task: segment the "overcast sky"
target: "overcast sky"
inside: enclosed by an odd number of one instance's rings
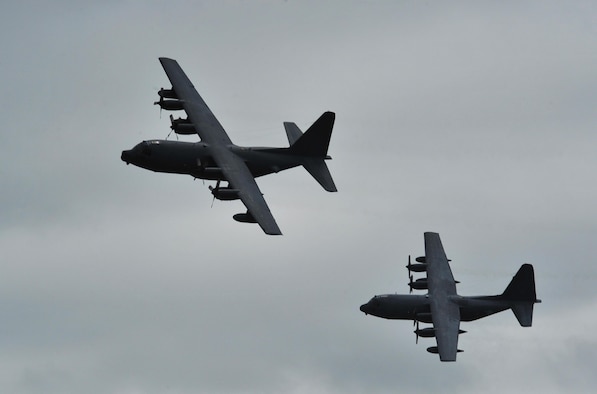
[[[511,392],[586,392],[596,388],[597,338],[597,206],[597,7],[594,1],[444,2],[353,1],[196,1],[11,2],[0,13],[0,109],[3,131],[0,135],[0,389],[1,393],[260,393]],[[327,193],[300,167],[257,180],[284,236],[265,236],[258,226],[236,223],[230,216],[245,209],[239,201],[212,203],[207,184],[187,176],[154,173],[121,163],[120,152],[143,140],[167,137],[169,121],[152,103],[168,81],[158,61],[159,56],[176,58],[235,143],[242,145],[288,146],[282,123],[293,120],[304,130],[327,109],[337,113],[328,164],[340,192]],[[535,266],[538,298],[532,328],[521,328],[510,310],[463,326],[457,363],[444,363],[425,351],[434,339],[415,340],[410,321],[391,321],[363,315],[357,308],[375,294],[407,292],[406,256],[423,254],[423,231],[439,231],[462,295],[500,294],[523,262]]]

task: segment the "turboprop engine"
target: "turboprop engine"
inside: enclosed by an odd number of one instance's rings
[[[411,280],[408,285],[411,289],[420,290],[424,290],[428,289],[428,283],[426,278],[420,278],[414,281],[413,281],[411,276]]]
[[[170,115],[171,124],[171,128],[176,134],[183,135],[192,135],[196,133],[195,127],[193,125],[188,119],[184,119],[179,117],[178,119],[174,119],[172,115]]]
[[[178,99],[178,97],[174,91],[173,89],[166,89],[162,88],[158,91],[158,95],[162,98]]]
[[[154,105],[159,105],[161,109],[173,111],[179,110],[183,110],[184,108],[183,103],[181,100],[175,99],[170,99],[166,100],[162,97],[161,96],[159,101],[154,102]]]
[[[209,189],[214,197],[219,200],[227,201],[239,199],[240,198],[238,189],[233,188],[229,186],[225,187],[219,187],[219,180],[215,187],[209,186]]]
[[[424,261],[424,257],[417,257],[416,260],[419,263],[413,264],[411,262],[411,257],[409,254],[408,259],[408,263],[406,267],[407,268],[409,272],[424,272],[427,270],[427,266]]]

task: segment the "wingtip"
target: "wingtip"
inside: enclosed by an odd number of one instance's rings
[[[325,117],[330,117],[335,120],[335,112],[331,111],[325,111],[323,115],[327,116]]]

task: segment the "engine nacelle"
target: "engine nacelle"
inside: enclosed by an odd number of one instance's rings
[[[187,119],[177,118],[179,119],[174,119],[171,114],[170,118],[171,120],[171,128],[176,134],[183,135],[191,135],[196,134],[195,128],[191,122]]]
[[[178,99],[178,97],[173,89],[166,89],[162,88],[158,91],[158,94],[161,98],[165,98]]]
[[[410,282],[409,285],[412,288],[410,289],[420,290],[424,290],[428,289],[428,283],[426,278],[420,278],[413,282]]]
[[[419,262],[420,263],[425,263],[426,261],[425,256],[420,256],[416,258],[415,261]]]
[[[418,336],[426,338],[435,337],[435,329],[433,328],[425,328],[421,329],[418,329],[414,331]]]
[[[162,97],[159,101],[154,102],[154,105],[159,105],[162,109],[171,111],[182,110],[184,109],[183,103],[181,100],[175,99],[164,100]]]
[[[418,264],[413,264],[407,265],[407,268],[410,270],[408,271],[417,272],[425,272],[427,269],[427,265],[424,263],[420,263]]]
[[[229,187],[223,188],[214,188],[210,186],[209,189],[210,189],[212,194],[216,199],[221,200],[227,201],[239,199],[240,198],[238,189],[228,188]]]
[[[257,222],[253,216],[248,212],[246,213],[241,213],[233,215],[233,219],[239,222],[248,223],[257,223]]]

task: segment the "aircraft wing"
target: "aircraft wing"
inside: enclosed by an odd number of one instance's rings
[[[459,306],[451,299],[457,295],[455,283],[450,267],[438,233],[425,232],[424,236],[425,242],[425,261],[427,264],[427,278],[430,302],[431,314],[434,327],[437,344],[437,348],[441,361],[455,361],[458,350],[457,346],[459,334],[460,316],[460,311]]]
[[[238,190],[239,197],[249,212],[261,227],[265,233],[272,235],[278,235],[282,234],[257,185],[253,176],[243,160],[228,149],[232,142],[221,125],[197,91],[176,60],[163,57],[159,59],[170,81],[178,99],[182,101],[184,109],[202,141],[210,145],[213,159],[233,188]]]
[[[280,235],[282,234],[260,190],[257,185],[253,176],[243,160],[225,147],[216,145],[213,150],[212,156],[228,181],[231,187],[239,191],[239,197],[249,212],[261,227],[266,234],[273,235]]]
[[[197,91],[176,60],[162,57],[159,59],[166,73],[179,100],[181,100],[188,117],[194,126],[201,140],[211,144],[215,143],[228,144],[233,144],[221,125]]]

